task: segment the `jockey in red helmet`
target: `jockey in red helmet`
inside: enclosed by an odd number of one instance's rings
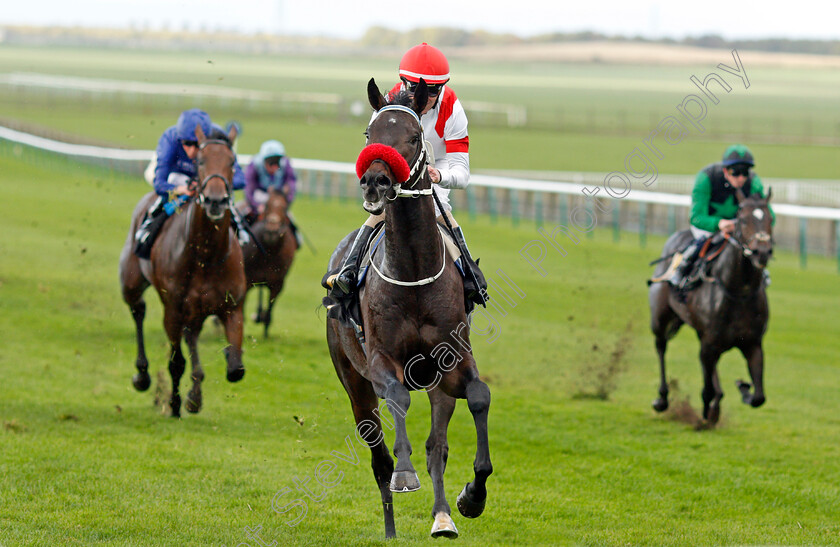
[[[463,233],[452,215],[448,196],[451,189],[465,189],[470,179],[468,123],[464,109],[454,91],[446,85],[450,79],[449,63],[444,54],[438,49],[424,42],[408,50],[401,59],[399,67],[400,82],[395,85],[385,97],[388,101],[404,90],[412,96],[421,79],[428,85],[429,99],[420,115],[431,163],[428,169],[435,193],[439,199],[444,211],[435,206],[436,217],[442,225],[444,213],[453,227],[455,236],[464,252],[467,267],[473,270],[478,282],[477,286],[469,274],[464,278],[466,298],[473,303],[484,305],[487,299],[485,279],[470,255]],[[377,223],[384,220],[384,214],[377,216],[371,215],[359,232],[341,270],[325,283],[331,284],[330,295],[335,299],[341,299],[356,290],[359,255]]]

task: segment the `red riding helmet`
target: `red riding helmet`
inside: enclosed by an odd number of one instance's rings
[[[422,78],[428,85],[445,84],[450,78],[448,61],[440,50],[424,42],[408,50],[402,58],[399,67],[399,74],[401,78],[417,83]]]

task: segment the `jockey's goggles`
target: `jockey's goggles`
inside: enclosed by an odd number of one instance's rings
[[[734,165],[729,168],[731,176],[735,177],[744,176],[748,176],[749,172],[749,166],[745,165]]]
[[[198,142],[194,140],[185,140],[181,141],[183,146],[191,147],[195,147],[198,146]]]
[[[439,84],[427,84],[428,93],[430,97],[434,97],[440,94],[445,83]],[[410,81],[405,78],[401,78],[405,88],[410,94],[414,94],[420,82],[414,82]]]
[[[266,165],[275,165],[279,166],[281,160],[281,156],[268,156],[270,157],[266,157],[264,161]]]

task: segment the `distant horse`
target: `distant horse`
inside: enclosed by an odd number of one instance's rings
[[[443,476],[448,455],[447,428],[458,398],[466,398],[477,431],[477,449],[474,465],[475,476],[458,497],[458,508],[465,517],[474,518],[483,513],[486,497],[486,480],[492,472],[487,431],[490,391],[479,375],[469,342],[470,329],[464,308],[462,279],[452,260],[448,261],[436,223],[430,178],[426,169],[426,154],[419,116],[428,99],[427,86],[422,79],[412,101],[405,96],[396,99],[407,106],[388,105],[372,78],[368,85],[369,102],[378,114],[366,131],[370,145],[364,151],[383,150],[389,158],[373,158],[360,180],[365,202],[364,208],[375,215],[385,211],[385,234],[359,299],[367,341],[363,349],[353,330],[330,318],[327,322],[327,340],[335,369],[350,399],[358,431],[371,447],[373,473],[381,494],[386,537],[396,537],[391,493],[417,490],[421,485],[410,459],[412,451],[407,435],[405,417],[410,405],[410,389],[427,389],[431,405],[432,427],[426,445],[427,467],[434,489],[432,536],[458,536],[444,492]],[[377,396],[385,401],[394,419],[396,468],[382,437]],[[337,270],[355,234],[351,233],[340,243],[330,259],[330,270]]]
[[[147,209],[156,197],[153,192],[143,197],[134,211],[131,226],[120,260],[120,276],[123,298],[130,308],[135,322],[138,351],[136,362],[137,373],[131,381],[138,391],[146,391],[150,385],[143,333],[143,323],[146,307],[142,294],[151,283],[156,287],[164,307],[164,327],[170,342],[169,369],[172,381],[171,408],[173,417],[180,417],[181,399],[178,385],[185,368],[185,360],[181,350],[181,336],[185,337],[190,351],[193,384],[185,405],[188,412],[197,413],[202,405],[201,383],[205,377],[197,351],[198,336],[207,316],[216,315],[223,321],[229,346],[225,348],[227,363],[227,379],[233,383],[243,378],[245,370],[242,361],[243,315],[242,309],[246,288],[241,248],[232,231],[230,206],[234,160],[232,145],[237,130],[210,140],[198,126],[196,132],[199,149],[197,159],[199,184],[196,197],[164,224],[152,249],[150,260],[139,259],[134,253],[134,235]]]
[[[667,282],[651,284],[649,292],[651,322],[660,364],[660,380],[659,397],[652,404],[657,413],[668,409],[668,386],[666,378],[664,357],[668,340],[672,338],[684,322],[694,328],[700,341],[700,359],[704,375],[703,402],[703,418],[713,425],[719,421],[721,401],[723,395],[717,371],[717,364],[721,354],[736,346],[746,358],[753,386],[738,379],[736,384],[741,392],[743,403],[759,408],[765,401],[763,379],[764,357],[762,339],[767,327],[769,314],[765,285],[765,268],[773,252],[772,219],[768,204],[771,194],[765,199],[756,194],[746,198],[739,188],[736,195],[739,205],[734,235],[728,236],[717,259],[709,263],[701,285],[686,295],[685,302],[681,302],[676,290]],[[689,230],[672,234],[665,245],[661,256],[668,257],[683,247],[693,238]],[[660,276],[667,268],[667,260],[657,266],[655,274]]]
[[[287,212],[288,202],[286,194],[271,187],[263,213],[259,216],[252,229],[253,234],[260,247],[255,242],[251,241],[243,247],[244,263],[248,288],[259,286],[256,322],[264,324],[264,334],[267,338],[271,319],[272,309],[276,299],[283,287],[285,278],[292,264],[297,247],[296,241]],[[269,292],[267,306],[263,310],[262,287],[267,287]]]

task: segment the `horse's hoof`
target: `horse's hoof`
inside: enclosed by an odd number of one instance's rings
[[[240,381],[244,377],[245,371],[245,367],[241,367],[236,369],[230,370],[227,371],[227,380],[232,383]]]
[[[457,506],[460,512],[464,517],[471,518],[477,518],[483,513],[486,501],[486,497],[479,502],[472,499],[468,491],[469,487],[469,482],[467,484],[457,498]]]
[[[668,409],[669,405],[667,398],[660,397],[652,402],[652,406],[655,411],[660,413]]]
[[[420,481],[415,471],[394,471],[392,475],[390,483],[390,491],[399,493],[406,492],[412,492],[420,489]]]
[[[430,535],[435,538],[441,537],[445,537],[450,539],[454,539],[458,537],[458,532],[450,515],[444,512],[440,512],[435,515],[435,519],[431,531]]]
[[[141,392],[145,391],[149,389],[151,383],[151,379],[148,372],[139,372],[133,376],[132,381],[133,385],[136,390]]]
[[[181,411],[181,403],[182,403],[180,395],[173,395],[170,400],[171,417],[176,418],[180,418],[181,416],[180,409]]]
[[[708,423],[712,426],[716,425],[718,423],[720,416],[720,408],[717,404],[713,406],[710,406],[706,419]]]
[[[197,395],[191,394],[189,394],[185,403],[185,409],[190,413],[195,414],[199,412],[201,408],[202,404],[202,398],[200,394]]]

